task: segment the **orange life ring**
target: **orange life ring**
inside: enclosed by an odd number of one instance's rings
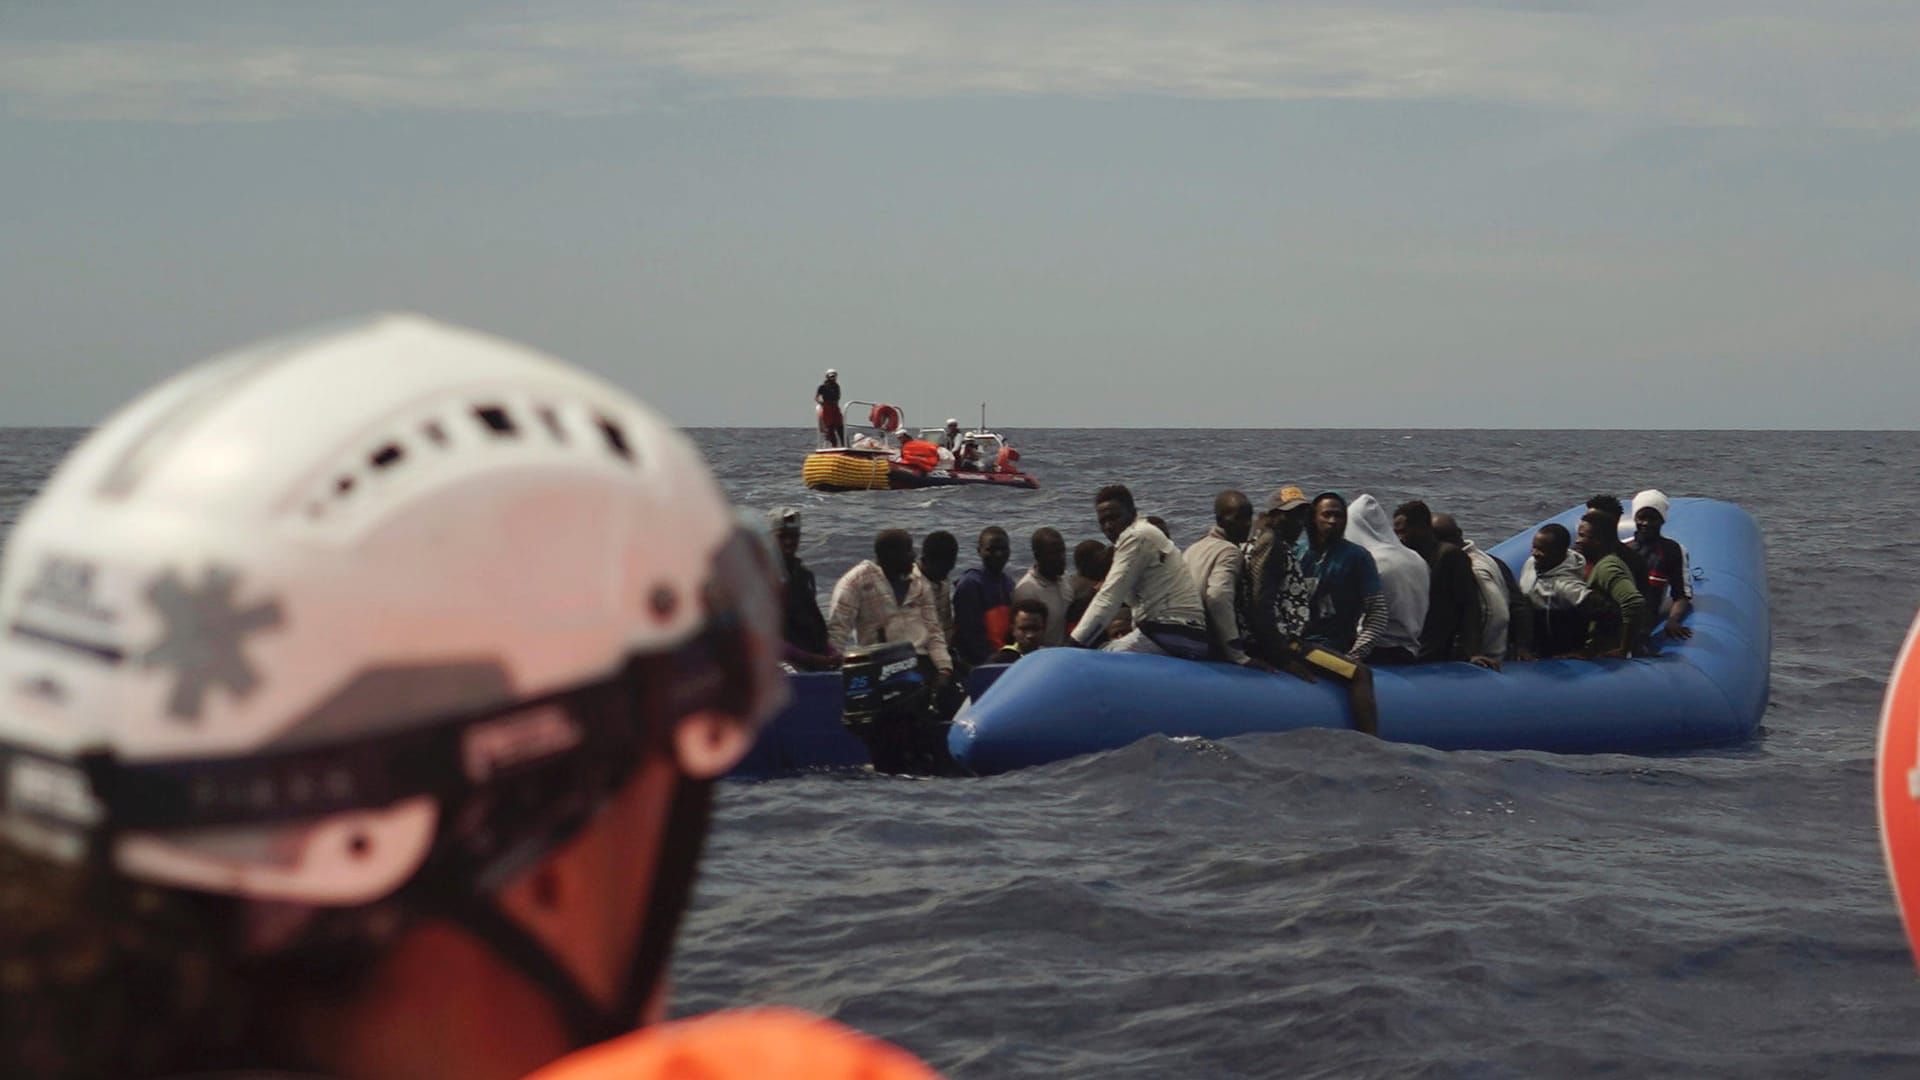
[[[890,433],[898,430],[901,422],[901,412],[895,407],[888,404],[875,404],[870,411],[869,418],[870,426],[880,431]]]

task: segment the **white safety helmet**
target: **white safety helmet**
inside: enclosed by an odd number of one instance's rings
[[[837,378],[837,370],[829,368],[824,373],[825,377],[830,379]]]
[[[957,429],[959,426],[959,421],[954,418],[948,418],[945,423],[945,426],[949,429]]]
[[[105,844],[120,872],[141,881],[235,897],[337,907],[366,905],[396,892],[432,858],[495,883],[572,834],[681,717],[713,709],[756,727],[782,702],[778,617],[761,528],[743,529],[694,446],[662,418],[612,385],[525,347],[414,316],[390,315],[255,346],[205,363],[152,390],[103,424],[63,463],[10,534],[0,579],[0,837],[51,858],[72,860]]]

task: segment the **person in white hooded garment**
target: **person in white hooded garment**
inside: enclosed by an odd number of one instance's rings
[[[1374,560],[1388,607],[1388,621],[1367,659],[1374,666],[1417,663],[1421,630],[1427,614],[1429,587],[1429,568],[1420,555],[1403,545],[1393,531],[1391,517],[1379,499],[1364,493],[1349,504],[1346,538],[1367,550]]]

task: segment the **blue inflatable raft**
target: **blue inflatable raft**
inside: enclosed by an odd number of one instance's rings
[[[1601,661],[1554,660],[1507,664],[1500,673],[1459,662],[1375,669],[1380,737],[1445,749],[1536,750],[1573,753],[1657,751],[1732,742],[1750,737],[1760,723],[1769,695],[1770,630],[1764,546],[1756,522],[1736,505],[1707,499],[1673,499],[1665,533],[1689,549],[1695,599],[1689,640],[1663,640],[1660,657]],[[995,773],[1119,747],[1153,734],[1221,738],[1251,733],[1351,727],[1344,689],[1326,679],[1314,684],[1228,665],[1057,648],[1023,658],[963,710],[950,730],[949,748],[957,764],[977,774]],[[1518,574],[1537,526],[1491,549]],[[1553,518],[1571,529],[1584,507]]]

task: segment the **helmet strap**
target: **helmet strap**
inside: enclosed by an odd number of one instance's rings
[[[442,913],[471,934],[543,992],[565,1026],[572,1046],[577,1049],[615,1038],[639,1026],[641,1012],[662,986],[679,922],[690,897],[711,809],[712,781],[678,777],[661,838],[661,848],[639,933],[616,1001],[609,1007],[596,1003],[553,952],[521,924],[507,915],[489,894],[470,894]]]
[[[500,909],[491,897],[476,896],[444,913],[539,989],[553,1007],[566,1030],[570,1045],[577,1049],[612,1038],[632,1028],[633,1020],[622,1021],[612,1011],[597,1004],[581,987],[578,981],[542,942]]]
[[[628,1017],[636,1017],[653,1000],[664,981],[681,920],[689,904],[710,820],[714,781],[676,776],[676,787],[667,817],[642,928],[627,975],[622,1004]]]

